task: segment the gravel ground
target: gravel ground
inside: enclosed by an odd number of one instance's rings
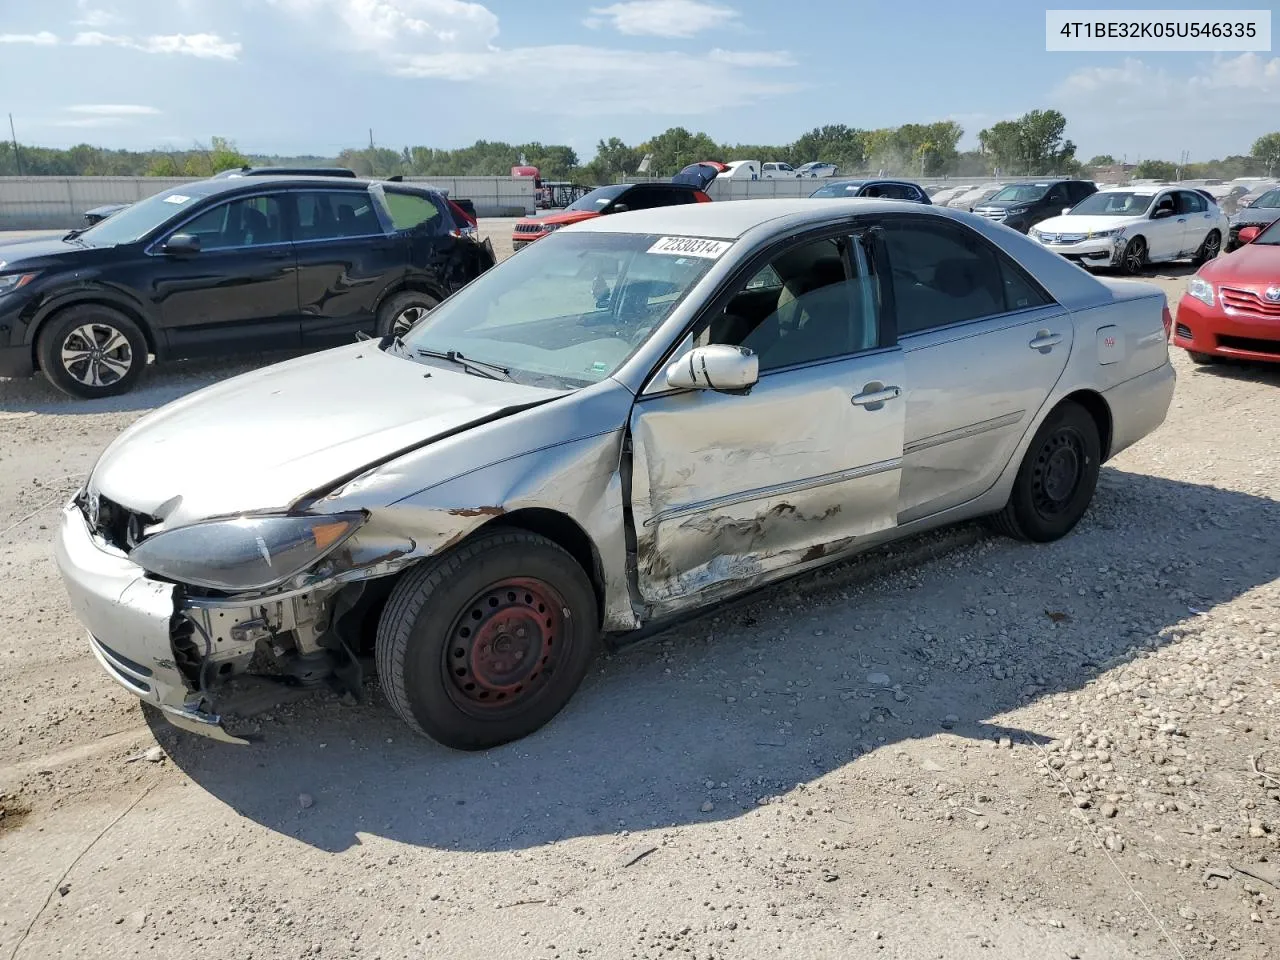
[[[88,653],[49,556],[55,511],[117,431],[148,409],[261,360],[182,365],[151,373],[140,389],[107,405],[70,402],[38,381],[0,383],[0,957],[425,957],[684,957],[1105,958],[1275,957],[1280,937],[1280,403],[1280,369],[1193,366],[1178,352],[1179,385],[1167,424],[1105,467],[1095,505],[1075,533],[1053,546],[1014,545],[970,525],[929,535],[722,608],[628,653],[602,661],[562,717],[529,739],[480,755],[455,754],[409,737],[371,685],[365,702],[347,704],[324,692],[275,703],[240,724],[258,738],[241,749],[177,734],[104,677]],[[487,224],[503,254],[509,223]],[[1156,278],[1175,300],[1183,279]]]

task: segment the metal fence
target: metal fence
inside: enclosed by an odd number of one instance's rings
[[[82,216],[86,210],[109,203],[131,203],[190,182],[196,178],[122,177],[0,177],[0,230],[33,229],[62,229],[83,225]],[[479,216],[522,216],[534,212],[534,190],[532,181],[501,177],[449,177],[427,178],[405,177],[406,182],[423,182],[439,188],[452,197],[471,199]]]

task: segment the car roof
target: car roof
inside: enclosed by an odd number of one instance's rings
[[[389,181],[362,179],[338,176],[319,176],[288,174],[277,175],[208,179],[183,184],[163,192],[171,194],[182,194],[205,197],[242,192],[260,192],[265,185],[282,186],[321,186],[354,190],[367,189],[372,183],[389,183]],[[434,193],[441,192],[429,184],[408,183],[397,181],[393,185],[405,186]]]
[[[828,220],[850,217],[849,201],[838,198],[806,198],[736,200],[653,208],[591,219],[573,225],[573,231],[694,236],[736,240],[751,230],[766,223],[787,219],[797,224],[808,222],[818,224]],[[916,215],[945,216],[942,209],[909,201],[859,200],[858,215],[886,212],[909,212]]]

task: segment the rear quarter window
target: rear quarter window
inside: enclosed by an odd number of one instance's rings
[[[437,229],[449,221],[443,210],[430,198],[424,195],[386,191],[385,196],[386,205],[395,231],[405,231],[429,225]]]

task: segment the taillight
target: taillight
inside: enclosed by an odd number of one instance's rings
[[[1166,338],[1167,341],[1170,340],[1173,322],[1172,314],[1166,301],[1163,309],[1162,320]]]
[[[458,204],[452,200],[448,200],[449,205],[455,217],[460,218],[462,222],[474,228],[478,228],[478,220],[470,215],[467,211]]]

